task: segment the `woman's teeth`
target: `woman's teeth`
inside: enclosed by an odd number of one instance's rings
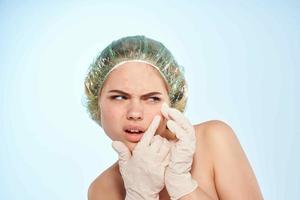
[[[125,132],[132,133],[142,133],[142,131],[136,130],[128,130]]]

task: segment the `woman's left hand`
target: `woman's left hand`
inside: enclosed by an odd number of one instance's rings
[[[178,141],[172,146],[170,154],[170,161],[169,165],[166,169],[165,178],[165,182],[166,188],[172,200],[181,198],[181,197],[194,191],[198,186],[197,182],[192,178],[190,171],[193,160],[193,156],[195,152],[196,146],[195,130],[186,117],[178,110],[170,107],[164,103],[161,110],[162,113],[167,120],[167,126],[171,132],[175,134],[178,139]]]

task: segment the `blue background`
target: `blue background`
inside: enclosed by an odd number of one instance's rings
[[[184,3],[177,1],[164,2],[160,1],[64,1],[64,3],[52,1],[1,1],[0,3],[0,178],[0,199],[49,200],[86,199],[88,186],[99,174],[116,160],[117,156],[111,147],[111,142],[96,123],[90,120],[83,104],[83,83],[88,66],[99,52],[112,41],[124,36],[142,34],[162,42],[171,50],[179,63],[184,66],[189,89],[189,97],[186,115],[193,124],[213,119],[226,121],[235,131],[248,157],[255,172],[265,199],[300,199],[299,122],[299,97],[300,5],[299,1],[191,1]]]

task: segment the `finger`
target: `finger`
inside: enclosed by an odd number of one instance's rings
[[[163,141],[161,145],[159,150],[159,154],[160,154],[162,159],[164,160],[169,153],[171,148],[171,144],[167,139],[163,138]]]
[[[161,110],[162,115],[168,120],[170,119],[168,115],[168,111],[169,107],[167,103],[166,105],[165,101],[162,105]]]
[[[168,108],[167,111],[169,118],[173,120],[177,123],[184,129],[188,131],[192,131],[193,126],[191,124],[187,118],[178,110],[174,108]]]
[[[140,146],[144,146],[149,145],[152,139],[152,138],[156,132],[157,129],[159,125],[161,117],[157,115],[158,116],[155,116],[152,122],[147,130],[144,134],[140,141],[137,145],[138,149]]]
[[[124,164],[130,159],[131,155],[130,151],[129,150],[125,144],[119,141],[113,141],[112,144],[113,149],[118,153],[119,159],[119,164],[122,165]]]
[[[159,152],[159,150],[164,140],[163,139],[160,135],[155,135],[152,139],[150,148],[151,148],[153,152]]]
[[[168,166],[170,162],[171,155],[169,152],[164,159],[162,163],[164,167],[165,166]]]
[[[171,148],[176,145],[176,144],[178,140],[176,141],[169,141],[169,142],[171,146]]]
[[[171,131],[174,133],[179,140],[186,140],[188,136],[188,134],[186,130],[185,130],[181,127],[174,121],[172,120],[168,120],[167,122],[167,126],[170,130]]]

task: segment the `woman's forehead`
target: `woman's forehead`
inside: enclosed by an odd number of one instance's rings
[[[115,91],[117,90],[122,91],[128,93],[133,93],[140,94],[144,93],[157,92],[164,93],[166,92],[166,88],[164,83],[163,80],[159,79],[146,79],[138,78],[134,80],[127,79],[119,80],[107,80],[107,83],[105,84],[103,89],[107,91],[107,92],[111,91]]]
[[[140,62],[126,62],[115,69],[111,72],[104,83],[103,90],[107,92],[111,90],[120,90],[125,92],[129,94],[138,95],[142,95],[146,93],[155,92],[159,92],[163,94],[167,93],[167,86],[163,78],[158,71],[154,67],[149,64]]]
[[[115,93],[123,95],[137,96],[141,96],[145,97],[157,95],[160,96],[160,95],[164,95],[164,93],[157,90],[146,90],[142,93],[132,93],[131,91],[124,89],[118,90],[120,89],[114,89],[112,90],[108,90],[108,93],[112,93],[113,95]]]

